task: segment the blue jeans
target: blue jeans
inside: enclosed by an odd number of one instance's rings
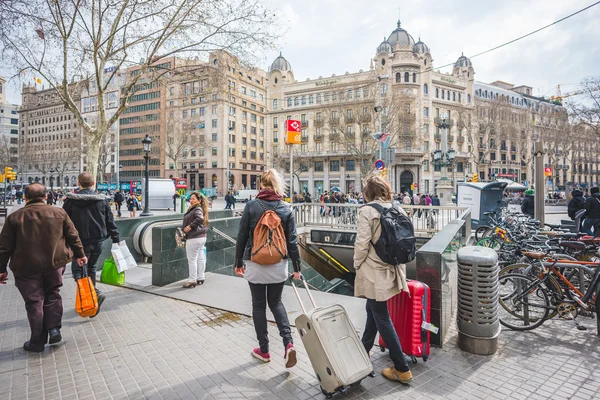
[[[97,294],[100,295],[100,291],[96,288],[96,264],[98,260],[102,250],[103,241],[98,243],[94,243],[83,245],[85,254],[88,259],[87,268],[87,276],[91,277],[93,284],[96,289]],[[71,266],[73,278],[77,281],[79,279],[83,277],[83,268],[85,267],[81,267],[77,264],[77,260],[78,259],[74,258]]]
[[[362,338],[362,342],[368,354],[374,345],[377,332],[381,335],[389,351],[390,357],[394,364],[395,369],[400,372],[406,372],[410,370],[406,359],[403,354],[400,342],[397,334],[390,318],[386,301],[377,301],[373,299],[367,299],[366,305],[367,317],[365,330]]]

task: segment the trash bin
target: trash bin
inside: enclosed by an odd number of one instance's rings
[[[484,247],[467,246],[460,249],[457,254],[458,274],[458,301],[457,314],[458,344],[461,349],[474,354],[485,355],[495,354],[497,347],[497,341],[501,329],[499,321],[499,305],[498,256],[495,250]]]

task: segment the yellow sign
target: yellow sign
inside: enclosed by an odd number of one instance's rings
[[[182,196],[186,195],[187,189],[183,188],[179,188],[177,191],[177,193],[181,196]]]
[[[471,181],[475,182],[479,182],[479,179],[478,174],[474,174],[473,176],[473,180]]]
[[[301,142],[301,133],[295,132],[287,132],[287,135],[285,141],[286,144],[300,144]]]
[[[5,180],[4,175],[2,174],[0,174],[0,183],[4,182]]]
[[[286,120],[286,133],[285,144],[301,144],[301,129],[302,123],[298,120]]]

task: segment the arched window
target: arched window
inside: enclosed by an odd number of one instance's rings
[[[401,73],[399,72],[397,72],[395,78],[396,83],[400,83],[401,81]]]
[[[300,102],[299,97],[295,97],[294,100],[294,105],[297,106],[301,103]]]
[[[320,104],[322,100],[321,101],[321,97],[322,99],[321,94],[317,94],[316,99],[317,104]]]
[[[409,73],[407,72],[405,72],[404,77],[404,82],[407,83],[409,82]]]
[[[488,92],[486,89],[485,93],[485,97],[488,98]]]
[[[437,87],[435,90],[435,97],[438,98],[439,98],[439,90]]]
[[[287,106],[290,107],[292,106],[292,98],[290,97],[288,97],[287,102]]]
[[[278,99],[274,99],[273,102],[273,109],[276,110],[278,109]]]
[[[455,101],[456,101],[456,92],[453,92],[452,95],[452,100]]]
[[[467,94],[467,103],[469,103],[469,105],[471,101],[471,97],[470,94]]]
[[[416,83],[416,73],[413,73],[412,78],[412,82],[415,83]]]
[[[426,84],[424,84],[423,89],[424,94],[427,95],[428,93],[428,85]]]
[[[306,105],[306,96],[302,96],[302,105]]]
[[[0,85],[0,95],[2,93],[3,87],[1,82]]]
[[[450,100],[450,92],[448,89],[447,94],[447,99]]]
[[[444,99],[445,99],[445,92],[443,89],[441,92],[441,98]]]
[[[348,100],[352,100],[353,96],[353,92],[352,89],[349,89],[347,92],[347,98]]]
[[[314,95],[310,95],[309,98],[309,104],[314,104]]]
[[[461,103],[461,93],[458,93],[458,102]]]

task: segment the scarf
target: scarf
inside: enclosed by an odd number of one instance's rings
[[[276,201],[283,200],[283,196],[275,192],[271,189],[266,188],[268,189],[262,189],[257,196],[257,198],[266,201]]]

